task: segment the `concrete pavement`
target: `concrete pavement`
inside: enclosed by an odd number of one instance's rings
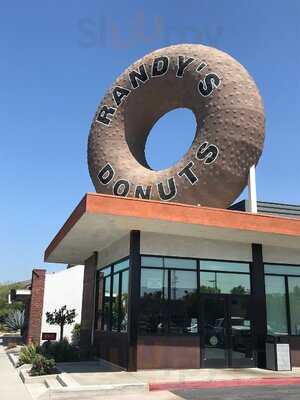
[[[30,395],[25,386],[21,380],[16,369],[12,365],[7,356],[2,345],[0,345],[0,400],[32,400]]]
[[[11,364],[3,348],[0,345],[0,400],[31,400],[30,392],[34,399],[46,400],[50,398],[58,400],[92,399],[119,400],[165,400],[196,399],[200,391],[190,389],[201,387],[201,393],[206,393],[206,390],[217,390],[221,387],[221,391],[225,389],[233,395],[244,388],[240,388],[227,387],[245,384],[249,386],[261,384],[268,385],[277,383],[284,386],[291,380],[291,385],[299,384],[300,378],[300,369],[286,372],[278,372],[262,370],[254,368],[236,370],[232,369],[218,370],[205,369],[189,370],[147,370],[135,372],[127,372],[104,361],[99,361],[58,364],[63,374],[46,378],[48,384],[34,383],[23,384],[16,369]],[[252,393],[254,388],[250,388],[247,393]],[[207,392],[208,396],[214,392]],[[290,388],[286,390],[294,391]],[[245,397],[247,392],[246,388]]]
[[[182,400],[254,400],[252,399],[261,400],[299,400],[300,386],[292,385],[290,386],[286,386],[276,387],[270,386],[260,387],[228,388],[222,389],[180,390],[173,392]]]
[[[127,394],[107,396],[106,395],[105,400],[184,400],[184,398],[174,393],[167,391],[156,391],[158,392],[153,392],[142,394]],[[99,400],[103,400],[103,398],[99,398]]]
[[[300,369],[296,368],[292,371],[281,372],[275,371],[264,370],[256,368],[236,369],[207,369],[173,370],[141,370],[137,372],[129,372],[108,366],[105,363],[95,362],[67,363],[58,365],[63,372],[67,372],[70,376],[82,386],[108,384],[110,385],[122,383],[143,383],[149,385],[151,390],[163,390],[168,387],[168,384],[173,383],[205,382],[228,381],[239,380],[246,381],[250,380],[254,381],[260,379],[275,379],[282,378],[286,379],[295,378],[300,378]]]

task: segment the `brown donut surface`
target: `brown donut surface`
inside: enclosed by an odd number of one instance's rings
[[[228,207],[241,192],[247,183],[249,168],[258,162],[263,149],[265,125],[264,111],[261,98],[254,82],[243,66],[226,53],[203,45],[183,44],[168,47],[152,52],[134,63],[120,75],[104,97],[95,115],[91,128],[88,143],[88,158],[89,172],[97,192],[117,195],[176,202],[223,208]],[[195,115],[197,126],[193,143],[185,155],[175,165],[163,170],[155,171],[150,168],[145,158],[145,146],[148,134],[158,119],[168,112],[177,108],[189,108]]]

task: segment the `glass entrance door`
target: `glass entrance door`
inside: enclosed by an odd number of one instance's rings
[[[250,304],[251,297],[247,295],[204,295],[201,297],[202,333],[201,338],[202,360],[202,367],[212,368],[241,367],[251,367],[255,366],[255,360],[253,348],[253,339],[251,325],[251,318],[250,313],[251,309]]]
[[[204,296],[200,299],[202,307],[202,341],[201,345],[202,353],[202,367],[224,368],[228,365],[227,338],[227,333],[226,303],[225,296],[219,295],[210,295],[208,296]]]

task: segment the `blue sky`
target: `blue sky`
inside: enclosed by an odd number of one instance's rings
[[[0,150],[1,198],[0,260],[1,270],[0,281],[19,280],[29,277],[33,266],[56,270],[63,267],[43,263],[43,251],[85,192],[94,190],[87,169],[86,150],[89,127],[98,103],[115,78],[130,64],[152,50],[172,44],[187,42],[211,45],[229,53],[241,62],[255,79],[264,100],[267,121],[265,149],[257,173],[259,199],[300,204],[299,174],[300,120],[300,81],[299,77],[300,53],[300,2],[296,0],[287,2],[248,0],[205,1],[193,0],[165,2],[161,1],[118,1],[114,2],[73,0],[29,1],[2,0],[0,16],[0,41],[1,55],[0,66],[1,88],[0,92],[1,142]],[[168,134],[153,136],[151,161],[156,167],[171,163],[182,150],[182,146],[189,144],[190,136],[182,137],[185,119],[173,117],[174,130],[173,150],[166,159],[166,152],[156,152],[158,142],[165,147],[169,138]]]

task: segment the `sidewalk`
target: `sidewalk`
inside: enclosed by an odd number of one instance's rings
[[[207,369],[163,370],[140,370],[136,372],[131,372],[109,369],[103,362],[83,362],[79,363],[70,363],[58,364],[60,370],[67,373],[77,382],[82,386],[97,385],[109,385],[130,383],[134,384],[139,383],[149,385],[149,390],[167,390],[176,387],[186,386],[189,387],[206,384],[211,387],[218,382],[222,385],[229,385],[234,386],[238,384],[250,384],[254,385],[263,382],[278,382],[278,384],[284,382],[300,382],[300,368],[294,368],[293,371],[287,371],[283,372],[266,370],[256,368],[234,369]]]
[[[0,396],[1,400],[32,400],[30,395],[18,374],[17,370],[13,367],[6,354],[2,345],[0,345]]]

